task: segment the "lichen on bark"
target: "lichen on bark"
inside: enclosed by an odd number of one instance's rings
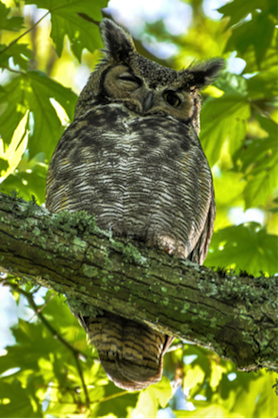
[[[222,269],[214,270],[172,257],[163,252],[111,234],[98,228],[93,217],[84,212],[51,214],[45,209],[38,207],[34,202],[28,203],[18,198],[0,194],[0,264],[3,270],[26,280],[31,280],[67,295],[71,305],[76,310],[82,309],[91,316],[105,310],[144,323],[165,333],[194,342],[216,352],[221,356],[233,360],[239,369],[254,370],[263,366],[277,370],[277,323],[276,319],[277,305],[277,278],[254,278],[244,273],[240,276]]]

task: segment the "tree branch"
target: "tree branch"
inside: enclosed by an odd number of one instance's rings
[[[0,264],[3,270],[27,280],[31,280],[67,295],[74,309],[92,314],[102,309],[146,324],[165,333],[194,342],[216,352],[222,357],[231,359],[239,369],[254,370],[264,366],[278,371],[277,354],[277,324],[276,320],[277,300],[276,287],[278,278],[254,278],[245,274],[239,277],[232,273],[201,267],[186,260],[176,259],[163,252],[129,240],[117,237],[99,229],[95,224],[93,217],[84,212],[80,212],[72,214],[65,212],[54,215],[30,202],[0,194]]]

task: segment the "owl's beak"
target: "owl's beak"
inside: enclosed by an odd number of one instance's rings
[[[154,92],[148,92],[147,96],[146,96],[144,101],[143,102],[143,111],[146,112],[150,109],[152,105],[153,93]]]

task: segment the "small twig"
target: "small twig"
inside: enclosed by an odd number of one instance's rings
[[[8,283],[10,287],[11,287],[24,296],[38,317],[41,321],[51,333],[58,340],[71,351],[74,357],[79,375],[81,380],[82,385],[85,396],[86,403],[86,407],[89,408],[90,402],[89,396],[86,385],[84,379],[82,369],[79,360],[79,356],[82,355],[86,360],[87,356],[78,350],[77,350],[62,337],[52,326],[46,319],[41,312],[39,308],[35,303],[32,294],[25,291],[19,287],[15,284]]]
[[[74,356],[76,363],[77,369],[81,380],[84,393],[85,394],[86,406],[88,409],[90,406],[90,401],[88,392],[87,387],[84,380],[83,374],[80,363],[78,358],[78,354],[74,354]]]
[[[26,31],[18,37],[11,42],[7,47],[0,51],[0,55],[1,54],[6,51],[13,45],[18,42],[21,38],[31,31],[51,12],[49,11],[41,17],[37,22]]]
[[[100,22],[93,19],[89,16],[84,13],[77,13],[78,15],[79,16],[85,20],[98,26],[100,25]]]
[[[260,116],[262,116],[262,115],[267,118],[270,119],[273,119],[271,118],[270,118],[269,113],[263,109],[258,105],[252,101],[251,102],[251,107],[256,111],[257,111]]]
[[[94,405],[106,402],[113,399],[123,396],[131,393],[127,390],[124,391],[120,392],[118,392],[113,394],[99,399],[94,401],[92,404],[93,405]],[[64,404],[71,404],[76,405],[76,403],[72,402],[65,402],[58,400],[46,400],[50,403]]]
[[[51,333],[56,338],[71,351],[75,354],[81,355],[87,358],[86,355],[77,350],[62,337],[52,326],[46,319],[42,313],[41,314],[41,309],[36,305],[31,294],[25,291],[19,287],[15,284],[13,284],[9,283],[9,286],[13,288],[21,294],[24,295],[30,305],[37,315],[41,321],[48,329]]]
[[[119,392],[102,398],[97,400],[97,401],[93,402],[97,404],[105,402],[115,398],[123,396],[127,394],[131,394],[130,393],[128,390],[124,390],[126,391]]]
[[[5,69],[9,71],[17,74],[21,74],[26,75],[26,73],[24,72],[19,70],[15,70],[7,66],[1,65],[0,68]],[[0,55],[1,53],[3,51],[0,51]]]
[[[71,405],[76,406],[77,404],[77,402],[75,401],[71,402],[67,401],[55,400],[44,399],[44,401],[49,403],[50,404],[56,404]]]

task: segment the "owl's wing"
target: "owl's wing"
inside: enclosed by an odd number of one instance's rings
[[[202,265],[207,255],[210,242],[213,232],[216,210],[214,196],[213,184],[211,187],[211,200],[207,216],[204,227],[201,233],[200,237],[193,250],[187,258],[191,261]]]

